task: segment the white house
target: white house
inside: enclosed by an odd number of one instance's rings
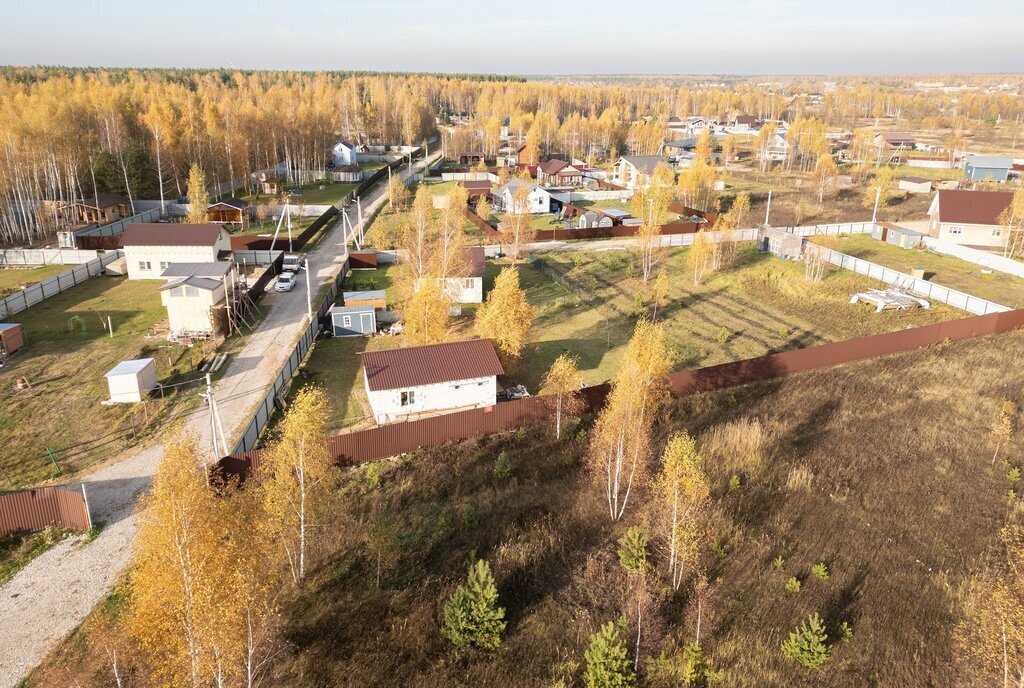
[[[647,156],[622,156],[613,167],[612,182],[630,188],[642,187],[647,185],[656,167],[662,160],[661,156],[651,155]]]
[[[221,261],[210,263],[173,263],[160,275],[169,281],[160,288],[161,300],[167,311],[170,333],[175,336],[207,337],[225,333],[228,329],[227,299],[229,295],[226,286],[233,280],[234,262]]]
[[[149,223],[135,223],[128,226],[123,234],[122,243],[129,279],[158,279],[171,263],[214,263],[231,251],[230,237],[221,224]]]
[[[485,249],[481,246],[465,248],[465,263],[467,267],[466,275],[457,277],[450,277],[446,279],[445,290],[447,296],[453,303],[483,303],[483,284],[486,266],[485,261]]]
[[[340,140],[332,147],[331,151],[334,167],[338,168],[358,164],[358,156],[356,144],[346,140]]]
[[[776,133],[768,143],[767,151],[767,159],[776,162],[784,162],[787,158],[789,154],[790,144],[782,133]]]
[[[522,212],[515,201],[515,194],[521,188],[528,188],[525,211],[532,214],[544,214],[550,212],[552,194],[547,190],[539,186],[520,179],[512,179],[499,189],[495,195],[500,201],[501,207],[507,212]]]
[[[496,403],[497,377],[504,373],[490,340],[478,339],[465,341],[377,351],[365,351],[360,354],[368,400],[376,422],[382,424],[412,419],[442,411],[451,411],[492,406]]]
[[[1006,228],[999,221],[1000,216],[1012,201],[1013,193],[998,191],[938,190],[929,209],[929,237],[979,249],[999,249],[1004,247],[1007,240]]]
[[[913,194],[924,193],[930,193],[932,189],[932,179],[912,176],[908,176],[900,179],[898,185],[899,189]]]

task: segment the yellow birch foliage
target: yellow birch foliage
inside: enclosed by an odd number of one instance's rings
[[[560,438],[563,415],[572,416],[581,411],[585,404],[584,400],[576,394],[582,387],[582,381],[578,368],[578,359],[567,353],[562,353],[553,363],[544,378],[540,392],[542,396],[550,397],[551,404],[555,412],[556,432],[556,438]]]
[[[309,387],[300,391],[282,420],[280,439],[268,449],[266,465],[262,470],[260,489],[265,517],[266,536],[277,554],[276,559],[289,573],[296,583],[302,583],[309,562],[315,553],[323,532],[323,523],[332,485],[333,466],[326,445],[326,425],[329,414],[329,406],[325,392],[318,387]]]
[[[447,206],[442,210],[439,225],[439,234],[436,251],[437,273],[440,278],[464,276],[467,272],[468,266],[465,250],[465,233],[463,228],[466,221],[467,193],[465,186],[457,184],[447,193]]]
[[[611,520],[619,520],[623,517],[632,488],[646,480],[651,448],[651,434],[656,417],[668,398],[668,378],[671,362],[662,325],[640,318],[614,379],[608,399],[595,424],[588,453],[588,464],[595,479],[605,490]]]
[[[510,258],[514,261],[520,260],[527,245],[532,242],[536,232],[532,225],[531,218],[528,208],[528,199],[529,187],[523,186],[514,191],[511,211],[504,214],[502,226],[499,231],[501,235],[500,241],[508,250]]]
[[[709,485],[700,465],[700,461],[694,440],[685,430],[671,437],[662,455],[662,467],[656,483],[656,490],[661,502],[661,521],[669,552],[668,566],[673,587],[678,590],[685,577],[696,565],[699,551],[700,535],[703,529],[702,521],[710,496]]]
[[[449,338],[451,326],[450,304],[442,282],[435,278],[428,278],[419,282],[416,289],[405,301],[402,309],[403,339],[407,345],[416,346],[444,342]]]
[[[482,338],[490,339],[494,341],[500,359],[507,372],[514,370],[528,341],[534,315],[533,310],[527,301],[525,291],[520,287],[519,272],[513,267],[505,267],[499,274],[485,302],[478,308],[475,323],[476,332]]]
[[[185,218],[185,223],[208,223],[208,214],[209,198],[206,188],[205,176],[197,164],[193,164],[189,172],[187,186],[187,195],[189,202],[189,210]]]

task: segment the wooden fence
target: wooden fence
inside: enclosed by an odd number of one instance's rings
[[[956,341],[1011,331],[1024,327],[1024,309],[966,318],[953,321],[763,356],[694,370],[685,370],[669,375],[669,387],[672,394],[679,397],[741,385],[927,347],[946,341]],[[511,430],[527,425],[551,421],[551,410],[543,396],[529,398],[407,422],[391,424],[330,437],[326,439],[330,454],[337,465],[348,466],[469,438]],[[226,477],[237,476],[242,478],[259,468],[265,449],[225,456],[217,465],[217,472]],[[609,390],[607,383],[581,390],[586,403],[584,412],[595,412],[602,406]]]
[[[89,530],[92,526],[84,485],[72,486],[42,487],[12,492],[0,493],[0,537],[16,533],[36,531],[52,526],[79,530]]]

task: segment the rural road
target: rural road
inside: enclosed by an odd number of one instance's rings
[[[129,561],[137,526],[136,501],[147,490],[164,448],[157,444],[84,477],[93,520],[104,525],[97,538],[85,544],[80,537],[68,538],[31,562],[0,589],[0,688],[12,688],[42,660],[53,645],[73,631],[104,596],[110,592]],[[229,446],[233,445],[284,362],[306,324],[306,281],[302,274],[291,292],[269,294],[270,311],[241,351],[230,359],[225,373],[215,384],[215,393]],[[317,307],[315,296],[318,286],[335,278],[346,258],[348,238],[343,222],[337,222],[316,248],[306,256],[314,296],[313,309]],[[199,438],[201,447],[210,447],[209,417],[202,406],[188,417],[185,428]],[[384,201],[385,185],[380,184],[363,201],[363,216],[368,219]],[[421,169],[426,161],[420,161],[410,170],[403,165],[402,176],[407,178]],[[354,204],[346,211],[354,228],[358,223]]]

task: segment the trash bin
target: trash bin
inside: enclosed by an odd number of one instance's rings
[[[924,280],[925,278],[925,268],[921,267],[913,267],[911,270],[911,274],[915,279],[919,279]]]

